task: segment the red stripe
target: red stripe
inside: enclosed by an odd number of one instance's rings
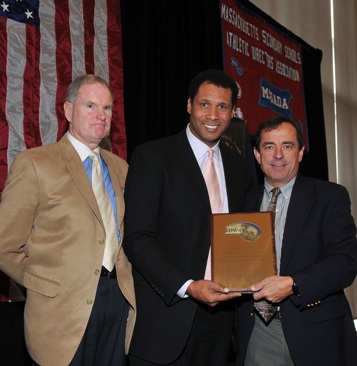
[[[7,57],[7,28],[6,30],[7,21],[5,17],[0,17],[0,82],[0,200],[1,198],[1,194],[4,187],[5,180],[7,176],[7,159],[8,137],[9,132],[7,119],[6,118],[6,103],[7,81],[6,73]]]
[[[85,67],[86,73],[90,74],[94,74],[94,38],[95,34],[94,21],[94,9],[95,1],[86,1],[85,4],[83,2],[83,11],[84,31],[84,35],[85,43],[84,47],[85,57]]]
[[[9,302],[9,298],[1,293],[0,294],[0,302]]]
[[[68,129],[68,124],[65,118],[63,108],[63,104],[65,100],[67,89],[72,80],[72,53],[70,31],[69,15],[70,15],[68,3],[67,1],[59,0],[55,0],[55,21],[56,43],[56,61],[57,81],[56,104],[56,112],[58,123],[58,129],[57,140],[59,140]]]
[[[23,103],[24,107],[24,118],[23,122],[24,126],[24,141],[27,149],[42,145],[39,122],[40,83],[39,62],[40,47],[38,46],[40,41],[40,30],[36,27],[32,25],[26,25],[26,51],[26,63],[24,71]]]
[[[0,302],[9,302],[9,297],[10,279],[4,272],[0,271]]]
[[[109,69],[109,83],[114,95],[115,101],[113,110],[113,114],[111,132],[111,139],[113,152],[124,159],[127,159],[127,153],[126,134],[124,118],[124,106],[123,91],[124,87],[123,78],[122,43],[121,23],[120,0],[107,0],[107,7],[108,11],[107,18],[108,57]]]

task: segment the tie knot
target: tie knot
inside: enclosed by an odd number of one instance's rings
[[[215,151],[213,149],[209,149],[208,152],[209,158],[211,158],[212,160]]]
[[[281,192],[280,188],[276,187],[271,190],[272,194],[272,197],[268,207],[268,211],[270,211],[275,212],[276,208],[276,205],[278,196]]]
[[[89,156],[94,162],[98,162],[99,160],[99,154],[97,152],[93,151],[89,154]]]
[[[278,196],[281,192],[280,188],[278,187],[276,187],[271,190],[272,194],[272,199],[275,198],[279,197]]]

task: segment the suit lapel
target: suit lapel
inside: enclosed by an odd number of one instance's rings
[[[244,210],[246,212],[259,212],[263,198],[264,192],[264,185],[260,185],[260,186],[255,187],[251,190],[247,196],[245,203]]]
[[[286,270],[298,237],[306,221],[314,201],[312,187],[306,181],[302,175],[298,175],[292,191],[292,195],[290,199],[284,231],[281,258],[280,274],[284,274]]]
[[[237,160],[228,147],[222,143],[219,144],[220,148],[222,159],[224,171],[229,212],[236,212],[238,209],[241,210],[241,206],[244,202],[239,199],[245,195],[241,193],[246,191],[245,181],[241,179],[241,174],[240,169],[243,166],[237,165]]]
[[[65,165],[74,182],[78,188],[80,192],[91,208],[98,219],[101,223],[103,225],[99,209],[89,180],[86,173],[82,162],[79,156],[74,148],[68,139],[66,135],[60,140],[60,146],[62,153],[63,159],[67,161]]]
[[[237,166],[233,163],[227,151],[224,147],[222,143],[220,145],[220,151],[221,153],[224,172],[226,185],[226,190],[228,202],[228,208],[230,213],[236,210],[232,207],[231,203],[236,201],[235,198],[239,191],[239,187],[236,185],[239,183],[235,178],[234,172],[237,170]]]
[[[205,182],[203,176],[196,159],[191,147],[188,141],[185,130],[177,135],[176,146],[174,150],[174,157],[176,162],[179,167],[184,173],[191,184],[193,189],[196,190],[197,194],[203,201],[209,211],[211,211],[210,203],[208,193]]]

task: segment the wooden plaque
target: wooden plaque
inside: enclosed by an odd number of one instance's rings
[[[272,212],[255,212],[248,213],[212,214],[211,239],[212,273],[212,280],[221,284],[227,287],[232,291],[251,292],[250,287],[254,284],[269,276],[277,274],[275,244],[275,238],[273,224],[273,216]]]

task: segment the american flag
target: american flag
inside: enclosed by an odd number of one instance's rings
[[[115,102],[112,122],[111,139],[113,152],[126,160],[126,138],[124,118],[122,54],[120,0],[0,0],[0,197],[9,168],[16,154],[23,150],[59,140],[67,129],[67,123],[64,116],[63,109],[67,87],[76,76],[86,73],[95,73],[108,81],[115,97]]]

